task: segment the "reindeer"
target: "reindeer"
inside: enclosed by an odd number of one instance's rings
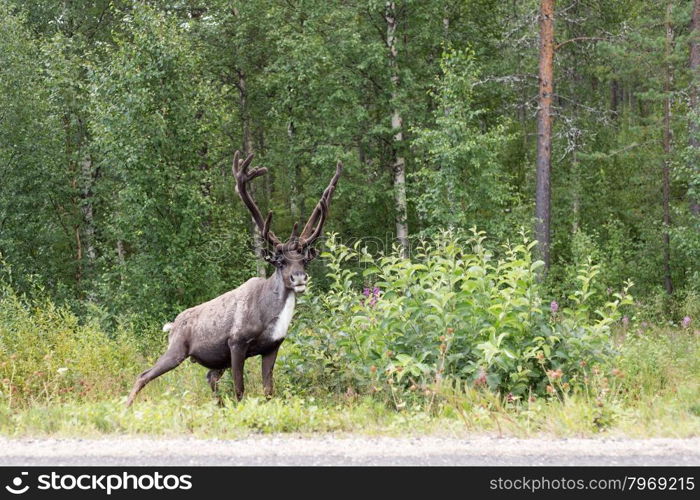
[[[265,397],[271,397],[273,390],[273,369],[279,348],[285,338],[295,307],[296,295],[305,292],[308,276],[305,271],[307,264],[319,254],[312,245],[320,236],[327,216],[330,202],[342,170],[342,163],[338,162],[335,173],[301,233],[297,234],[298,222],[294,226],[290,237],[284,244],[270,229],[272,211],[264,220],[247,187],[251,180],[266,173],[268,168],[260,167],[248,171],[253,155],[241,162],[239,152],[235,151],[232,170],[236,180],[236,190],[249,211],[264,240],[270,247],[263,250],[263,259],[276,267],[274,274],[266,279],[258,277],[252,278],[237,288],[209,301],[186,310],[179,314],[172,323],[164,325],[163,330],[170,333],[168,348],[152,367],[138,376],[126,404],[130,406],[139,392],[148,382],[178,366],[187,358],[210,369],[205,377],[216,395],[218,383],[226,368],[231,367],[236,397],[241,400],[244,393],[244,362],[247,357],[262,355],[262,374]]]

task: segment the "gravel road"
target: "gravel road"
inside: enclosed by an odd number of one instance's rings
[[[601,439],[525,439],[478,436],[461,438],[447,437],[426,437],[404,438],[354,436],[350,435],[305,437],[293,435],[254,436],[233,440],[168,439],[136,437],[114,437],[103,439],[76,439],[0,438],[0,465],[110,465],[114,466],[129,465],[366,465],[639,465],[700,465],[700,438],[680,439],[655,438],[642,440],[617,438]]]

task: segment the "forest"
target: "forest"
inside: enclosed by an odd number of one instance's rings
[[[207,0],[0,0],[0,353],[0,430],[73,429],[38,425],[33,407],[49,404],[59,423],[77,400],[95,403],[83,417],[96,429],[154,431],[123,415],[120,422],[106,418],[136,376],[166,345],[161,326],[182,311],[274,270],[259,258],[264,244],[234,188],[231,164],[236,149],[270,171],[252,185],[262,211],[272,210],[274,231],[287,238],[295,222],[307,220],[340,160],[345,165],[318,248],[323,254],[310,266],[311,286],[298,308],[278,366],[283,401],[260,408],[252,396],[245,410],[226,417],[241,425],[266,430],[352,428],[328,403],[317,423],[295,416],[319,386],[359,407],[361,415],[409,410],[466,422],[473,427],[497,425],[502,411],[514,427],[536,401],[579,402],[585,429],[602,430],[628,417],[628,432],[659,431],[659,418],[692,435],[700,429],[698,345],[700,303],[700,0],[366,0]],[[152,390],[147,412],[166,414],[163,406],[193,397],[191,421],[171,428],[198,429],[202,401],[209,399],[202,374],[189,366]],[[646,406],[644,395],[630,396],[636,386],[651,397],[676,384],[666,413],[629,417],[628,408]],[[527,413],[527,423],[538,430],[551,424],[552,407],[542,406],[538,419]],[[261,425],[256,412],[269,412]]]

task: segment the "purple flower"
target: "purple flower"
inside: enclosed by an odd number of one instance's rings
[[[373,307],[377,302],[381,292],[378,287],[368,288],[370,287],[365,287],[362,292],[365,297],[369,298],[368,302],[363,299],[363,304],[367,304],[368,306]]]
[[[552,313],[556,313],[559,309],[559,305],[556,301],[552,301],[550,305],[550,308]]]
[[[685,316],[682,321],[680,325],[684,328],[688,328],[690,325],[692,321],[691,317],[689,316]]]
[[[624,328],[627,328],[629,324],[629,318],[627,316],[623,316],[622,320],[622,324]]]

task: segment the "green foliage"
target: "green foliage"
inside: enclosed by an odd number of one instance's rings
[[[58,301],[81,311],[97,306],[114,321],[123,315],[162,319],[240,284],[254,272],[248,217],[231,187],[230,160],[233,149],[251,148],[271,172],[255,189],[261,207],[274,210],[274,231],[286,235],[296,221],[309,214],[337,159],[347,165],[327,226],[345,237],[391,241],[395,214],[391,166],[397,153],[406,159],[408,224],[411,235],[431,236],[449,227],[459,234],[476,225],[503,242],[532,223],[537,52],[536,1],[509,5],[493,0],[470,0],[450,5],[438,2],[397,2],[396,59],[387,50],[386,2],[304,4],[212,1],[202,8],[190,3],[107,1],[72,3],[4,0],[0,5],[0,165],[4,189],[0,196],[0,251],[14,270],[15,287],[25,293],[38,282]],[[698,291],[700,251],[699,219],[688,212],[698,190],[697,148],[688,146],[697,114],[686,98],[696,83],[687,68],[690,4],[670,1],[674,40],[668,57],[664,52],[666,5],[626,0],[614,3],[578,3],[557,19],[556,96],[552,169],[553,259],[547,294],[558,297],[577,284],[577,272],[590,251],[601,266],[597,287],[617,291],[631,278],[640,301],[653,303],[663,276],[662,215],[659,168],[665,160],[672,166],[671,273],[678,295],[662,313],[674,314],[688,291]],[[665,154],[660,140],[664,98],[671,97],[672,152]],[[403,142],[396,146],[390,119],[395,110],[401,113]],[[328,288],[322,267],[311,269],[318,287]],[[673,88],[664,92],[663,74],[673,69]]]
[[[430,93],[435,101],[434,122],[430,128],[415,127],[413,144],[425,164],[412,177],[415,194],[416,208],[423,224],[434,231],[442,227],[469,227],[484,220],[489,221],[486,228],[491,234],[504,235],[514,228],[506,226],[507,219],[494,217],[495,213],[508,214],[512,205],[516,202],[508,173],[503,170],[500,154],[505,142],[510,139],[501,120],[488,120],[488,110],[478,108],[474,87],[480,75],[473,50],[446,49],[442,56],[440,68],[441,75],[437,83],[437,89]]]
[[[8,287],[4,285],[0,298],[0,352],[3,360],[0,364],[0,405],[9,408],[38,404],[51,404],[68,400],[92,401],[117,396],[127,387],[143,358],[139,355],[135,338],[120,328],[110,337],[96,323],[80,324],[77,317],[67,309],[58,307],[46,300],[31,300],[18,296]]]
[[[43,74],[41,43],[33,39],[22,15],[17,15],[5,1],[0,6],[0,120],[0,172],[3,188],[0,194],[0,253],[15,266],[15,281],[18,286],[27,284],[37,278],[48,283],[55,283],[71,276],[73,270],[63,258],[71,250],[65,234],[71,232],[72,216],[62,209],[61,200],[70,190],[67,173],[61,170],[58,158],[62,145],[55,132],[62,127],[59,111],[51,104],[51,90]]]
[[[101,275],[95,285],[103,302],[112,302],[111,307],[118,312],[144,307],[152,314],[171,313],[231,288],[228,282],[241,282],[251,273],[251,256],[246,252],[245,223],[232,217],[231,179],[223,176],[217,166],[221,153],[221,145],[211,141],[212,132],[221,126],[221,96],[212,90],[199,71],[199,55],[183,29],[173,19],[143,6],[125,19],[127,29],[116,38],[116,47],[107,60],[91,69],[92,146],[99,161],[100,181],[96,190],[101,216],[97,223],[102,229]],[[120,259],[117,244],[122,246],[124,254]]]
[[[396,252],[376,259],[358,244],[351,249],[332,238],[327,242],[328,276],[331,281],[330,292],[309,301],[293,337],[294,348],[286,350],[282,358],[284,365],[308,383],[321,383],[339,390],[351,386],[362,391],[386,391],[397,402],[407,392],[430,386],[446,376],[519,396],[533,392],[544,396],[555,378],[563,389],[583,386],[584,367],[608,362],[613,353],[610,326],[621,317],[619,307],[632,302],[626,288],[599,307],[593,282],[600,268],[587,262],[577,274],[578,285],[561,304],[544,304],[541,290],[535,280],[535,271],[542,263],[532,261],[529,241],[504,247],[499,257],[486,247],[484,233],[473,232],[472,236],[459,240],[450,233],[444,233],[417,246],[411,260],[400,258]],[[367,267],[361,274],[346,267],[354,259]]]

